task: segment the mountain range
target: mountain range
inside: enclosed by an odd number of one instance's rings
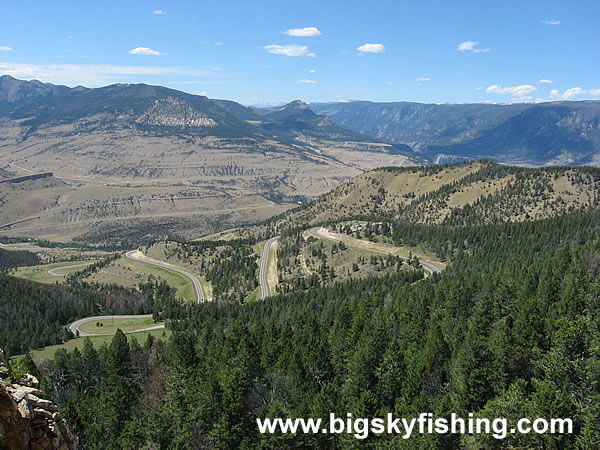
[[[232,101],[210,99],[204,96],[189,94],[163,87],[140,84],[117,84],[95,89],[80,87],[70,88],[37,81],[22,81],[3,75],[0,79],[0,118],[18,123],[25,131],[24,137],[28,137],[44,127],[76,123],[79,131],[96,131],[100,129],[128,128],[160,135],[208,136],[231,138],[274,139],[287,143],[297,136],[320,137],[335,141],[360,140],[374,143],[378,140],[338,126],[326,116],[315,114],[304,102],[297,100],[278,108],[264,109],[244,106]]]
[[[163,230],[166,222],[181,236],[190,237],[213,231],[223,225],[236,226],[252,223],[324,193],[357,175],[375,167],[412,165],[421,160],[406,146],[389,144],[340,127],[324,115],[317,115],[300,100],[274,109],[249,108],[233,102],[193,95],[162,87],[139,84],[118,84],[95,89],[80,87],[71,88],[33,81],[22,81],[3,75],[0,84],[0,179],[16,178],[21,182],[0,184],[0,231],[15,235],[34,234],[55,239],[70,239],[89,234],[117,237],[145,235],[151,230]],[[51,178],[33,179],[28,177],[41,173],[52,173]]]
[[[482,158],[491,158],[499,162],[523,165],[563,165],[600,164],[600,101],[554,102],[535,104],[427,104],[404,102],[383,103],[360,101],[310,104],[310,108],[317,114],[324,114],[340,126],[390,143],[407,145],[417,154],[432,162],[439,163]]]
[[[409,161],[441,163],[482,158],[490,158],[499,162],[523,165],[561,165],[600,164],[600,101],[556,102],[533,104],[428,104],[405,102],[382,103],[362,101],[308,104],[297,100],[281,107],[267,108],[248,107],[229,100],[219,100],[185,93],[163,87],[138,84],[117,84],[95,89],[81,87],[71,88],[33,81],[22,81],[3,75],[0,79],[0,125],[8,145],[16,145],[49,129],[71,129],[67,135],[103,132],[114,137],[115,130],[127,131],[127,135],[181,138],[188,140],[216,139],[221,144],[237,141],[247,151],[263,152],[275,145],[278,151],[322,155],[323,144],[339,143],[356,150],[357,146],[346,143],[392,144],[387,146],[373,146],[369,151],[406,155]],[[339,154],[329,155],[339,160]],[[341,158],[341,162],[356,164]]]
[[[298,100],[282,106],[266,108],[247,107],[233,101],[211,99],[162,87],[139,84],[117,84],[100,88],[68,87],[1,76],[0,81],[0,179],[18,181],[0,184],[0,231],[12,236],[30,235],[59,240],[81,239],[103,242],[110,236],[122,243],[163,237],[166,223],[173,238],[190,238],[226,227],[251,224],[332,190],[348,180],[376,167],[407,166],[432,162],[441,163],[485,157],[499,162],[532,165],[600,164],[600,101],[502,105],[431,105],[412,103],[377,103],[363,102],[308,104]]]

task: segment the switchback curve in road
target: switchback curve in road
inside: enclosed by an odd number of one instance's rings
[[[58,270],[69,269],[73,268],[82,267],[88,266],[94,264],[90,262],[91,263],[84,263],[66,266],[58,267],[51,269],[48,270],[47,273],[54,276],[64,276],[67,274],[57,273],[54,271]]]
[[[133,260],[144,263],[152,265],[177,272],[183,275],[192,281],[196,295],[198,303],[203,303],[205,299],[203,290],[200,282],[196,276],[185,270],[175,266],[165,263],[158,261],[152,260],[143,255],[143,253],[138,250],[134,250],[126,253],[126,257]]]
[[[114,315],[96,316],[84,318],[76,321],[72,323],[69,327],[70,331],[77,336],[83,337],[88,336],[106,336],[106,334],[96,333],[89,333],[81,331],[80,328],[83,325],[90,322],[95,322],[109,320],[113,318],[116,319],[135,319],[152,318],[152,313],[147,315]],[[149,327],[133,331],[125,332],[130,333],[145,331],[164,328],[164,325],[157,325],[155,326]]]

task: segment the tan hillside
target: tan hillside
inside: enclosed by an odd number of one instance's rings
[[[307,206],[292,211],[282,219],[282,223],[290,225],[307,221],[311,224],[365,217],[381,217],[408,220],[415,223],[442,224],[489,223],[507,221],[519,221],[549,217],[575,210],[597,209],[599,204],[600,170],[589,167],[566,168],[558,167],[531,169],[499,165],[486,160],[464,164],[445,166],[431,166],[416,168],[387,168],[377,169],[361,175]]]

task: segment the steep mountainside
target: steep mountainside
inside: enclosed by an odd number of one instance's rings
[[[240,137],[260,136],[260,130],[234,117],[205,97],[193,95],[158,86],[118,84],[96,89],[77,88],[71,89],[65,87],[17,80],[5,76],[0,78],[0,115],[17,122],[31,134],[43,126],[55,126],[61,124],[77,124],[77,131],[95,131],[103,129],[126,128],[140,128],[145,131],[152,131],[157,134],[173,134],[173,127],[177,128],[177,134]]]
[[[403,102],[393,103],[379,103],[357,101],[348,103],[310,104],[311,109],[318,114],[325,114],[340,126],[394,143],[408,144],[413,150],[435,162],[440,162],[487,157],[505,163],[538,165],[557,164],[600,164],[600,101],[558,102],[535,104],[490,105],[484,104],[449,105],[424,104]]]

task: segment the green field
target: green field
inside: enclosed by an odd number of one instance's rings
[[[121,329],[124,332],[129,332],[141,329],[148,328],[164,324],[164,322],[154,322],[152,318],[143,318],[141,319],[109,319],[96,322],[96,321],[86,323],[79,328],[81,332],[92,333],[97,333],[107,335],[113,335],[117,329]]]
[[[53,359],[56,350],[63,348],[68,351],[72,351],[76,347],[82,350],[85,337],[81,337],[79,338],[71,339],[64,344],[49,346],[42,349],[32,351],[32,356],[35,361],[39,361],[45,359]],[[156,339],[166,339],[171,335],[171,331],[164,329],[158,329],[149,331],[134,333],[128,333],[126,336],[130,342],[134,336],[140,344],[143,344],[147,338],[147,334],[151,334]],[[93,336],[89,338],[97,349],[101,347],[105,343],[109,345],[113,337],[112,335],[105,336]]]
[[[52,275],[48,273],[48,270],[56,268],[65,267],[80,264],[97,262],[97,260],[90,260],[72,261],[27,267],[21,267],[15,271],[14,276],[34,281],[45,283],[50,283],[61,282],[66,277]],[[85,267],[75,267],[77,268],[63,269],[56,272],[65,275],[86,269]]]
[[[255,302],[259,300],[260,292],[260,287],[258,287],[246,298],[245,302],[248,303]]]

